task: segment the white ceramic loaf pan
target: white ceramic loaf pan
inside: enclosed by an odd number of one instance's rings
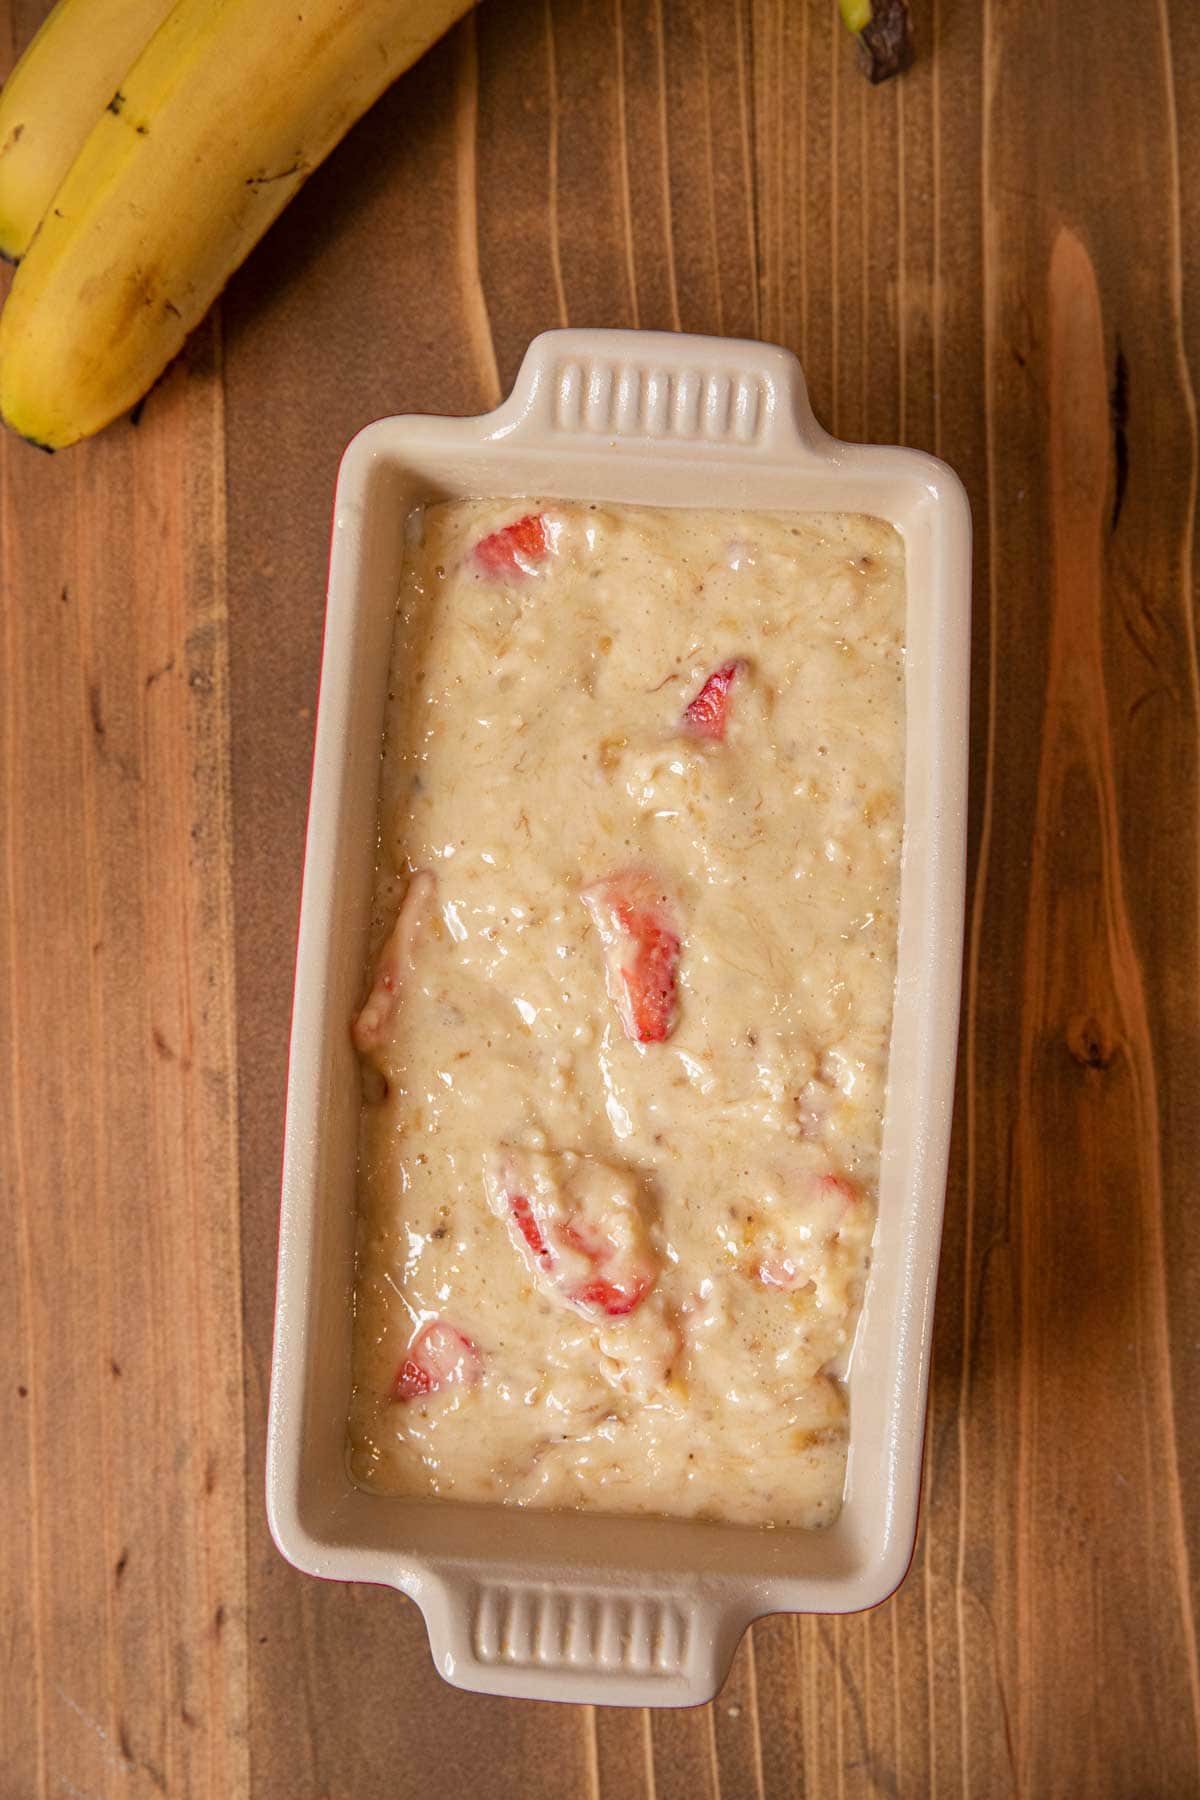
[[[841,444],[814,423],[799,363],[787,352],[755,343],[667,334],[580,330],[547,333],[531,344],[510,399],[484,418],[393,417],[367,427],[348,447],[338,481],[294,999],[267,1470],[268,1518],[279,1549],[297,1568],[321,1577],[393,1585],[421,1606],[437,1668],[451,1683],[488,1693],[606,1703],[681,1706],[715,1694],[746,1625],[764,1612],[850,1612],[882,1602],[904,1578],[916,1536],[928,1365],[954,1082],[964,884],[970,550],[969,510],[961,484],[946,466],[918,451]],[[907,753],[899,960],[876,1245],[850,1372],[850,1447],[844,1510],[827,1531],[767,1530],[641,1517],[617,1518],[371,1496],[352,1485],[346,1471],[359,1070],[348,1030],[365,974],[388,659],[409,508],[445,496],[533,496],[675,506],[866,512],[894,523],[907,551]]]

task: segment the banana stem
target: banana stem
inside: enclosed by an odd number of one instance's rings
[[[912,61],[912,39],[908,0],[839,0],[839,10],[845,26],[857,37],[860,66],[870,83],[877,84],[905,70]]]

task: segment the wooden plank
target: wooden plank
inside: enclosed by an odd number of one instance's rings
[[[658,1790],[655,1775],[652,1713],[647,1709],[592,1707],[584,1724],[585,1744],[588,1754],[588,1796],[622,1795],[629,1800],[656,1800]]]
[[[1092,1791],[1176,1791],[1195,1778],[1200,1699],[1186,1550],[1197,1494],[1183,1495],[1176,1443],[1188,1425],[1174,1407],[1175,1370],[1195,1372],[1196,1336],[1169,1307],[1166,1256],[1186,1193],[1180,1155],[1194,1168],[1196,1114],[1178,993],[1196,990],[1196,697],[1194,623],[1187,586],[1196,472],[1195,406],[1179,356],[1178,301],[1172,277],[1180,219],[1160,9],[1146,3],[1113,17],[1097,6],[1082,40],[1031,5],[1008,8],[998,57],[986,190],[995,205],[997,270],[988,292],[993,517],[1023,524],[995,535],[996,648],[1011,676],[995,697],[1008,768],[996,762],[992,862],[1026,870],[1016,1009],[1003,1035],[1003,1106],[1012,1135],[1009,1220],[1020,1298],[1002,1378],[1018,1395],[1011,1585],[1016,1779]],[[1148,123],[1131,152],[1086,164],[1062,151],[1063,108],[1086,141],[1120,105]],[[1163,1160],[1167,1117],[1179,1138]],[[1022,912],[1002,911],[1014,939]],[[1129,397],[1153,392],[1151,413]]]
[[[125,424],[95,444],[51,459],[6,437],[0,452],[4,632],[2,710],[5,977],[0,1042],[0,1154],[14,1229],[2,1313],[6,1458],[0,1471],[0,1606],[14,1627],[2,1697],[5,1795],[204,1793],[238,1796],[248,1791],[242,1405],[230,861],[221,383],[215,319],[153,398],[139,430]]]
[[[1156,52],[1162,57],[1164,91],[1170,135],[1167,171],[1173,198],[1174,224],[1169,243],[1167,276],[1173,319],[1170,342],[1173,377],[1195,429],[1196,398],[1200,388],[1200,261],[1195,252],[1200,226],[1200,111],[1195,98],[1200,91],[1200,39],[1187,6],[1172,3],[1159,9]],[[1170,1117],[1165,1121],[1162,1139],[1164,1160],[1163,1189],[1171,1210],[1169,1229],[1174,1252],[1166,1258],[1165,1270],[1173,1343],[1186,1342],[1187,1320],[1196,1316],[1200,1254],[1194,1244],[1187,1201],[1194,1181],[1194,1095],[1183,1081],[1173,1086]],[[1184,1516],[1194,1618],[1200,1618],[1200,1522],[1195,1498],[1200,1491],[1200,1432],[1186,1426],[1200,1416],[1200,1361],[1172,1355],[1172,1384],[1176,1418],[1180,1423],[1176,1444],[1182,1493],[1192,1501]],[[1185,627],[1189,584],[1192,601],[1200,590],[1200,537],[1196,529],[1196,493],[1194,472],[1179,575],[1177,610]],[[1171,1006],[1176,1032],[1181,1039],[1189,1030],[1189,997],[1183,984],[1162,982],[1162,1001]],[[1168,770],[1165,780],[1188,830],[1186,792]]]

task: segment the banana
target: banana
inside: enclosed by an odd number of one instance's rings
[[[149,388],[232,274],[304,180],[380,93],[470,8],[470,0],[178,0],[94,125],[16,273],[0,323],[0,414],[19,434],[51,450],[87,437],[130,408]]]
[[[15,262],[22,256],[95,121],[112,98],[128,68],[171,9],[175,0],[59,0],[0,91],[0,255]]]

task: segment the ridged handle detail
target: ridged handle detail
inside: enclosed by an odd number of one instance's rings
[[[678,1676],[688,1664],[690,1619],[668,1595],[620,1594],[546,1587],[490,1584],[480,1586],[472,1599],[470,1634],[473,1653],[480,1664],[563,1669],[643,1676]]]
[[[750,371],[726,371],[645,366],[633,362],[567,357],[555,364],[552,379],[552,420],[556,430],[608,437],[629,437],[753,445],[761,438],[770,398],[764,378]]]

